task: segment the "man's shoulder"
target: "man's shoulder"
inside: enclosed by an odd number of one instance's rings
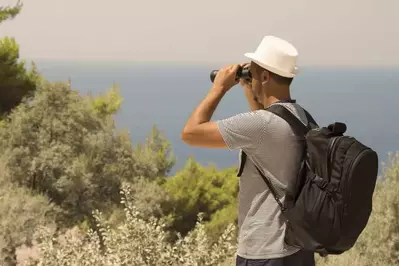
[[[269,125],[271,118],[272,117],[270,113],[262,110],[240,113],[231,117],[220,120],[217,121],[219,131],[223,138],[227,146],[231,149],[245,149],[247,153],[249,151],[255,151],[262,141]]]
[[[296,103],[276,103],[284,107],[300,120],[304,123],[307,124],[307,119],[306,114],[304,109],[300,104]],[[284,120],[278,116],[274,114],[272,114],[272,116],[271,121],[272,121],[278,124]]]
[[[255,125],[264,125],[270,122],[273,116],[273,114],[265,110],[254,110],[256,111],[251,111],[239,113],[230,117],[224,119],[218,120],[218,123],[224,122],[225,123],[232,123],[236,124],[239,123]]]
[[[240,113],[225,119],[217,120],[218,124],[221,124],[233,126],[233,125],[238,126],[238,125],[247,126],[254,128],[261,128],[265,130],[278,128],[285,124],[285,122],[282,118],[266,109],[262,109],[258,110],[245,112]],[[286,108],[298,118],[306,124],[306,116],[302,108],[297,104],[281,104]]]

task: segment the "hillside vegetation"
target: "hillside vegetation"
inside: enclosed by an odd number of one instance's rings
[[[66,82],[51,83],[39,74],[34,65],[28,70],[24,62],[19,59],[19,47],[13,38],[5,38],[0,41],[0,199],[0,265],[8,266],[21,265],[133,265],[233,265],[236,246],[236,236],[238,180],[236,176],[236,167],[220,170],[213,166],[201,166],[191,157],[184,167],[173,176],[168,176],[175,162],[171,146],[161,131],[154,126],[144,143],[133,144],[129,132],[116,129],[113,117],[118,111],[122,103],[118,87],[113,87],[103,95],[93,96],[80,94]],[[343,255],[317,259],[317,265],[349,265],[354,266],[399,265],[399,154],[392,154],[384,168],[383,175],[376,188],[373,211],[370,221],[355,247]],[[0,8],[0,22],[15,17],[22,5]]]

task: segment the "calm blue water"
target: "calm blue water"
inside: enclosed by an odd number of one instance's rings
[[[121,111],[116,116],[117,127],[129,129],[133,142],[142,142],[150,131],[153,124],[162,130],[171,142],[177,159],[177,163],[173,172],[183,167],[188,157],[193,156],[198,161],[204,164],[214,163],[220,168],[229,167],[237,163],[237,152],[196,148],[185,145],[180,139],[180,132],[191,112],[202,99],[210,88],[209,71],[220,66],[191,66],[143,65],[123,63],[77,63],[55,62],[36,62],[41,73],[49,80],[56,81],[72,79],[73,88],[84,93],[91,92],[95,94],[106,91],[115,82],[120,85],[124,100]],[[382,162],[386,160],[388,152],[399,151],[399,108],[397,104],[399,97],[399,69],[361,69],[305,68],[292,84],[292,96],[309,110],[321,126],[336,121],[347,122],[348,132],[376,150]],[[230,91],[222,101],[214,115],[214,119],[224,118],[248,110],[242,89],[238,86]]]

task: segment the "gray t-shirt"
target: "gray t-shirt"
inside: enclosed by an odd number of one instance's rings
[[[270,112],[263,110],[258,110],[241,114],[222,120],[217,121],[219,130],[230,150],[243,150],[248,155],[246,163],[239,181],[239,196],[238,219],[239,233],[237,254],[243,258],[252,259],[264,259],[279,258],[291,255],[300,249],[288,246],[284,242],[286,224],[280,209],[269,189],[256,169],[254,163],[268,177],[281,196],[280,200],[284,199],[284,188],[296,178],[302,152],[302,146],[286,121]],[[302,108],[297,103],[274,103],[282,105],[307,124],[306,116]]]

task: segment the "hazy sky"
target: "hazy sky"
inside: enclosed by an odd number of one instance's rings
[[[21,56],[30,59],[106,60],[197,62],[232,62],[245,60],[242,53],[254,51],[264,35],[273,35],[287,39],[295,45],[299,52],[299,65],[399,65],[399,0],[208,0],[32,0],[25,0],[22,12],[16,19],[0,25],[0,36],[15,36],[20,46]],[[0,0],[0,5],[14,4],[17,0]]]

